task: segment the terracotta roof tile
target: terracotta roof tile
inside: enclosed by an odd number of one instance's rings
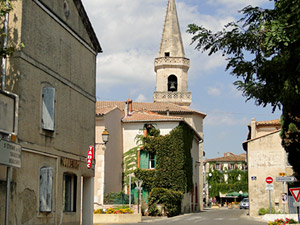
[[[239,155],[233,155],[235,154],[228,156],[221,157],[210,159],[206,159],[205,162],[241,162],[246,160],[246,154],[244,153]]]
[[[111,111],[119,107],[115,106],[108,106],[106,107],[102,107],[104,108],[98,107],[96,107],[96,114],[97,116],[101,116],[106,114]]]
[[[207,115],[203,113],[195,110],[194,110],[184,107],[171,103],[158,103],[140,102],[133,102],[132,105],[132,110],[148,110],[154,112],[166,112],[168,109],[170,113],[183,113],[181,114],[188,113],[196,113],[201,115],[204,117]],[[121,101],[98,101],[96,104],[96,109],[111,106],[117,106],[119,109],[124,110],[125,106],[125,102]]]
[[[150,111],[140,110],[138,111],[133,111],[133,113],[132,114],[127,116],[122,119],[122,122],[134,122],[153,121],[165,121],[169,122],[174,121],[182,121],[185,119],[181,117],[167,116],[161,115]]]
[[[280,120],[281,119],[274,119],[276,120],[262,121],[257,121],[256,124],[258,126],[270,126],[277,125],[281,125]]]

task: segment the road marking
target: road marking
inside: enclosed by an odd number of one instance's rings
[[[230,218],[229,220],[233,221],[237,221],[239,219],[237,218]]]
[[[219,220],[224,220],[224,218],[217,218],[213,220],[221,221]]]

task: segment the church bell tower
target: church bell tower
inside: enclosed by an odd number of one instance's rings
[[[159,54],[155,61],[156,83],[156,90],[154,93],[154,102],[158,102],[173,103],[183,106],[189,107],[192,101],[192,96],[191,92],[188,92],[188,72],[190,65],[190,61],[187,57],[186,59],[185,56],[176,8],[175,0],[169,0],[160,47]]]

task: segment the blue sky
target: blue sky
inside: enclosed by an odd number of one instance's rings
[[[176,0],[177,8],[186,56],[192,61],[188,76],[188,88],[193,96],[191,108],[207,114],[204,123],[204,149],[207,158],[221,157],[226,152],[232,152],[238,154],[243,153],[242,142],[246,140],[248,133],[247,126],[253,117],[258,121],[276,119],[280,118],[280,111],[273,113],[271,107],[256,106],[252,100],[245,103],[245,99],[232,83],[237,79],[225,71],[226,61],[221,55],[208,56],[204,53],[194,50],[194,46],[191,46],[191,35],[186,33],[188,23],[195,23],[215,31],[222,29],[224,25],[240,17],[239,10],[248,5],[268,7],[273,4],[268,0],[249,0],[245,1],[237,0]],[[97,57],[97,101],[124,101],[129,98],[142,102],[152,102],[156,78],[154,70],[154,60],[158,54],[168,0],[82,0],[91,22],[103,49],[103,53]]]

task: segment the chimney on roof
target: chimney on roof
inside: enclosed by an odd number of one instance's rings
[[[125,109],[124,107],[125,115],[126,116],[133,114],[132,113],[132,99],[128,99],[125,103]]]

